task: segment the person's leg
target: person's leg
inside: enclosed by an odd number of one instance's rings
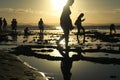
[[[68,47],[69,37],[69,29],[65,31],[65,43],[66,53],[68,56],[69,50],[69,45]]]
[[[2,32],[2,29],[0,24],[0,32]]]
[[[85,30],[82,26],[81,28],[83,31],[83,43],[85,43]]]
[[[63,34],[56,43],[57,43],[58,46],[60,42],[60,41],[64,39],[65,37],[65,35]]]
[[[66,36],[65,34],[65,48],[68,49],[68,43],[69,39],[68,35],[69,37],[68,33]]]
[[[116,34],[116,29],[114,29],[114,33]]]
[[[61,25],[61,27],[63,31],[64,34],[62,35],[56,43],[58,46],[60,42],[61,41],[65,38],[66,30],[67,30],[66,27],[67,26]]]
[[[80,28],[78,28],[77,31],[77,39],[78,43],[80,43],[79,38],[80,32]]]
[[[110,29],[110,36],[112,33],[112,29]]]

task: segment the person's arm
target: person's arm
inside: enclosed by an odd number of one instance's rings
[[[77,19],[74,24],[75,25],[77,25],[78,21]]]
[[[81,22],[85,21],[85,18],[81,20]]]

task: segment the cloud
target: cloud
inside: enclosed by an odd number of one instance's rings
[[[34,10],[30,8],[26,9],[18,8],[0,8],[0,13],[7,13],[20,14],[31,14],[44,15],[54,15],[52,11],[51,13],[50,10],[48,14],[48,11],[38,10]]]
[[[12,8],[0,8],[0,12],[10,11],[14,11],[13,10]]]
[[[41,10],[40,11],[38,10],[33,10],[30,8],[26,9],[18,8],[0,8],[0,13],[25,13],[38,14],[42,14],[46,12]]]
[[[20,13],[33,13],[34,11],[33,10],[29,8],[30,9],[23,9],[17,8],[19,9],[11,8],[0,8],[0,12],[7,12]]]
[[[107,10],[91,10],[93,11],[89,10],[80,10],[76,11],[76,13],[85,12],[83,13],[92,14],[116,14],[120,13],[120,9],[109,9]]]
[[[116,13],[120,13],[120,9],[114,9],[113,11]]]

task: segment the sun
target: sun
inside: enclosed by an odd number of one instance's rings
[[[52,0],[52,5],[54,10],[59,11],[61,11],[66,3],[68,1],[66,0]]]

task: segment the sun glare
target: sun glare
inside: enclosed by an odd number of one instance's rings
[[[67,0],[52,0],[52,3],[53,9],[57,11],[61,11],[65,4],[66,4]]]

